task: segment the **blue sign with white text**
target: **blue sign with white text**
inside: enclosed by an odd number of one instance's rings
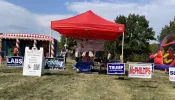
[[[175,71],[170,71],[170,75],[175,75]]]
[[[108,63],[107,68],[107,74],[125,74],[125,64],[121,63]]]
[[[64,70],[65,65],[64,60],[64,58],[45,58],[45,69],[56,70]]]
[[[23,57],[19,56],[7,56],[6,59],[6,64],[7,66],[11,66],[22,67],[23,65]]]

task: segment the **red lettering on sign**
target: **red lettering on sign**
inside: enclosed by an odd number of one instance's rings
[[[150,76],[151,72],[151,69],[148,67],[143,67],[145,68],[141,67],[135,67],[131,66],[129,70],[129,74],[149,74]]]
[[[130,75],[131,74],[134,74],[134,70],[132,66],[131,66],[129,70]]]

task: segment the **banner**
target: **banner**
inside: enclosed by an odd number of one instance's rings
[[[45,58],[45,69],[56,70],[64,70],[65,62],[64,63],[64,58]]]
[[[175,82],[175,68],[173,67],[169,67],[169,80]]]
[[[9,66],[22,67],[23,65],[23,57],[21,56],[7,56],[6,59],[6,66],[8,67]]]
[[[104,45],[105,41],[101,40],[91,40],[85,41],[77,40],[77,46],[76,50],[80,52],[91,51],[104,51]]]
[[[80,72],[87,72],[91,71],[92,63],[93,62],[77,62],[75,66],[78,70],[79,69]]]
[[[35,47],[33,47],[31,51],[28,46],[27,48],[26,46],[25,51],[25,56],[24,60],[23,75],[26,76],[42,76],[40,75],[44,74],[44,52],[43,48],[39,48],[41,49],[39,50]]]
[[[107,74],[125,74],[125,64],[121,63],[108,63],[107,66]]]
[[[128,77],[137,78],[151,78],[152,74],[152,64],[129,64],[129,68]]]

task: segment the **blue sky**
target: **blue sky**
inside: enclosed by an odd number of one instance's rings
[[[5,0],[12,3],[16,5],[18,5],[25,8],[31,12],[35,13],[48,14],[55,14],[57,13],[64,14],[68,12],[65,6],[66,4],[65,0]],[[71,2],[73,0],[67,0],[67,2]]]
[[[80,2],[99,2],[97,1],[106,2],[114,2],[112,1],[119,2],[128,2],[126,3],[136,2],[143,3],[140,1],[150,1],[148,0],[123,0],[125,1],[121,0],[5,0],[16,5],[18,5],[25,8],[31,12],[35,13],[46,14],[55,14],[59,13],[60,14],[65,14],[70,13],[77,14],[74,12],[72,12],[67,9],[66,5],[67,3]]]
[[[165,25],[169,24],[169,21],[174,19],[175,13],[175,0],[0,0],[0,22],[4,24],[0,24],[0,32],[7,33],[36,33],[40,34],[49,35],[50,29],[50,21],[55,20],[57,20],[70,17],[84,12],[88,10],[91,10],[98,15],[99,15],[108,20],[112,21],[119,15],[126,15],[126,16],[131,13],[133,13],[141,15],[145,15],[147,20],[150,22],[150,27],[154,27],[153,28],[156,33],[155,38],[159,34],[161,30]],[[57,39],[59,39],[59,34],[55,32],[54,31],[53,36]]]

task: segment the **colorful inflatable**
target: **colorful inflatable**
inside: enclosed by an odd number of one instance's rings
[[[170,34],[165,37],[163,39],[160,43],[159,45],[158,52],[155,54],[150,55],[149,60],[149,61],[154,63],[156,68],[159,69],[164,70],[168,70],[170,66],[171,67],[175,67],[175,35]]]

